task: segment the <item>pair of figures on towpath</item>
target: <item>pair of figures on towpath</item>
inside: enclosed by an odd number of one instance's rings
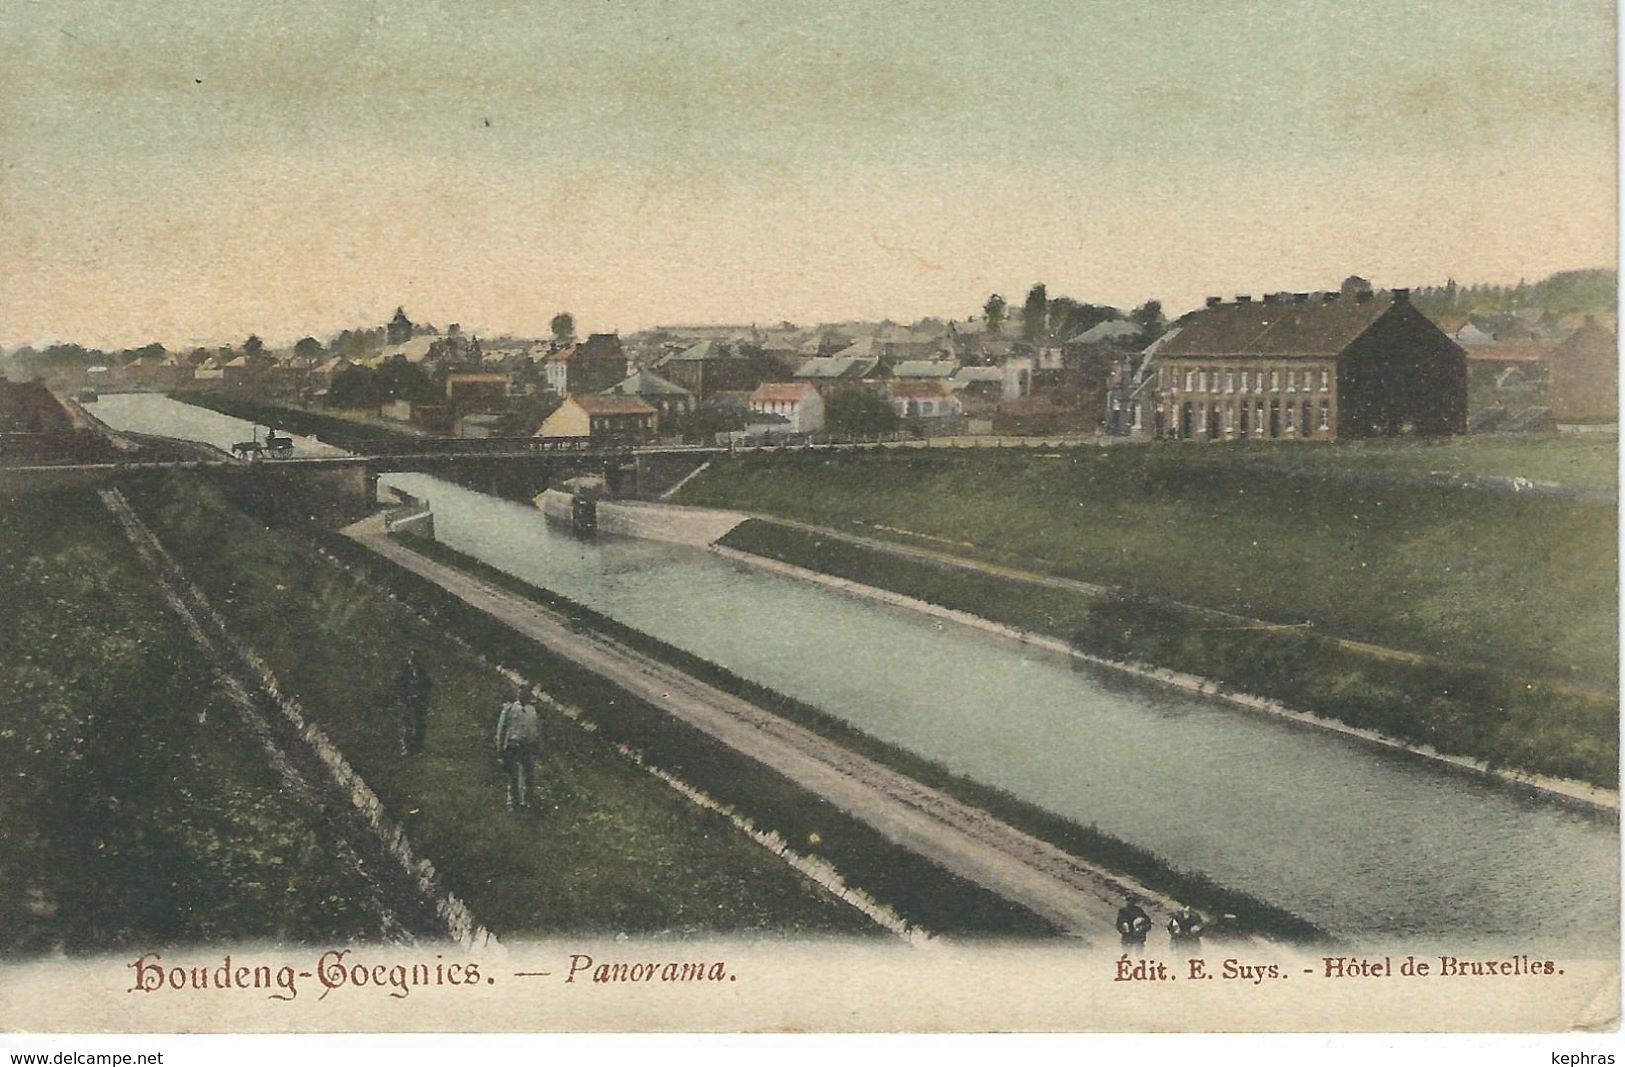
[[[1121,937],[1123,948],[1137,953],[1142,952],[1152,924],[1150,917],[1136,898],[1130,897],[1118,912],[1116,919],[1116,927]],[[1170,917],[1167,928],[1174,948],[1193,949],[1198,946],[1206,925],[1201,916],[1187,905]]]
[[[507,778],[506,807],[510,810],[526,810],[530,808],[536,764],[541,751],[541,726],[536,706],[527,701],[523,685],[516,682],[512,685],[511,699],[501,708],[496,731],[496,747]],[[415,649],[410,649],[396,679],[401,755],[418,756],[424,751],[428,711],[434,684]]]

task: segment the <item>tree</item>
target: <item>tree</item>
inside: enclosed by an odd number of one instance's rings
[[[332,355],[352,360],[364,359],[382,350],[386,337],[385,327],[370,330],[343,330],[331,344],[330,349]]]
[[[376,409],[382,404],[384,397],[379,387],[376,373],[370,368],[359,365],[351,365],[340,370],[334,376],[325,401],[329,406],[348,409]]]
[[[427,373],[419,366],[408,361],[402,356],[397,355],[382,363],[376,370],[378,390],[382,398],[380,403],[386,400],[404,400],[420,404],[434,403],[440,399],[440,391]]]
[[[826,408],[826,427],[831,433],[867,436],[893,432],[900,427],[902,421],[885,398],[873,392],[860,388],[848,388],[837,391],[830,396]]]
[[[122,363],[131,363],[146,359],[163,360],[167,355],[167,351],[161,343],[153,342],[139,348],[127,349],[118,354],[118,360]]]
[[[1166,321],[1160,301],[1151,298],[1131,313],[1130,318],[1141,330],[1144,338],[1148,342],[1161,336],[1166,330]]]
[[[323,344],[312,336],[306,336],[297,342],[294,349],[295,356],[305,359],[315,359],[323,353]]]
[[[1048,301],[1046,288],[1043,283],[1037,283],[1030,290],[1026,298],[1023,309],[1022,331],[1024,340],[1036,341],[1045,335],[1048,317]]]
[[[245,341],[243,347],[243,352],[251,359],[256,359],[264,354],[265,347],[264,343],[257,335],[251,334]]]
[[[707,442],[714,440],[718,434],[742,430],[748,425],[747,410],[735,404],[707,403],[676,417],[670,424],[670,429],[685,440]]]
[[[989,333],[995,336],[999,334],[1006,317],[1007,303],[1001,295],[994,293],[989,297],[984,306],[984,316]]]
[[[575,322],[573,316],[567,312],[561,312],[552,317],[550,324],[550,330],[554,341],[560,345],[566,345],[575,339]]]
[[[552,394],[543,392],[512,400],[508,411],[502,415],[494,430],[498,436],[521,437],[534,436],[543,421],[561,405],[562,399]]]
[[[387,327],[386,340],[389,345],[400,345],[410,340],[413,335],[413,324],[404,311],[403,307],[398,306],[394,315]]]

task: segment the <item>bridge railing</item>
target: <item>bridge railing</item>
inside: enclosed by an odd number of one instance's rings
[[[407,455],[475,455],[571,452],[581,452],[606,449],[608,442],[586,438],[494,437],[490,438],[434,438],[424,437],[408,443],[376,441],[364,441],[353,444],[349,450],[362,456]]]

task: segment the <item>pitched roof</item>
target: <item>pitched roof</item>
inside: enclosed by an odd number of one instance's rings
[[[650,396],[692,396],[689,391],[649,371],[639,369],[624,380],[602,391],[607,395]]]
[[[655,409],[636,397],[598,394],[575,394],[568,398],[566,403],[575,403],[590,415],[653,415],[658,414]]]
[[[1494,335],[1469,321],[1459,328],[1453,335],[1453,339],[1463,345],[1476,345],[1489,344],[1495,341]]]
[[[792,382],[790,383],[766,383],[759,386],[751,395],[752,402],[790,402],[801,401],[813,396],[817,396],[817,390],[806,382]]]
[[[1544,362],[1551,361],[1557,348],[1549,344],[1518,342],[1470,346],[1466,350],[1468,360],[1472,362],[1525,363]]]
[[[832,354],[834,358],[871,358],[883,355],[884,343],[874,336],[860,338]]]
[[[1000,367],[988,366],[961,366],[952,374],[952,381],[954,385],[966,384],[974,382],[1003,382],[1003,372]]]
[[[567,363],[574,360],[589,361],[597,360],[624,361],[625,355],[619,337],[614,334],[593,334],[585,341],[573,343],[549,355],[545,361]]]
[[[919,379],[938,378],[947,378],[953,376],[959,365],[955,360],[913,360],[900,362],[894,365],[892,372],[894,377]]]
[[[1165,358],[1237,356],[1254,357],[1303,356],[1329,356],[1341,353],[1395,305],[1391,294],[1372,295],[1364,299],[1336,294],[1318,299],[1254,302],[1217,303],[1183,318],[1177,334],[1170,330],[1158,353]]]
[[[1614,333],[1591,316],[1587,316],[1583,325],[1576,330],[1557,346],[1556,354],[1566,359],[1579,354],[1599,354],[1607,355],[1616,351],[1618,342]]]
[[[869,358],[819,357],[804,361],[794,374],[797,379],[852,379],[861,378],[873,372],[878,365],[878,360]]]
[[[1139,326],[1127,320],[1106,320],[1067,339],[1067,344],[1093,344],[1140,335],[1143,331]]]
[[[934,380],[894,380],[888,383],[887,392],[891,397],[910,399],[940,398],[948,395],[948,383]]]
[[[431,335],[413,337],[402,343],[384,348],[377,357],[381,362],[398,355],[410,362],[420,362],[427,357],[430,347],[442,338]]]
[[[733,348],[723,342],[713,339],[700,341],[663,358],[657,365],[663,365],[670,362],[686,362],[709,361],[734,358]]]

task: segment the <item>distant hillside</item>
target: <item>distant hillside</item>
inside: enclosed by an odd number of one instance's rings
[[[1563,271],[1533,283],[1522,281],[1515,285],[1459,285],[1453,278],[1446,285],[1423,288],[1413,291],[1413,300],[1427,313],[1465,315],[1538,309],[1557,315],[1592,313],[1611,315],[1617,310],[1617,270],[1599,268]]]

